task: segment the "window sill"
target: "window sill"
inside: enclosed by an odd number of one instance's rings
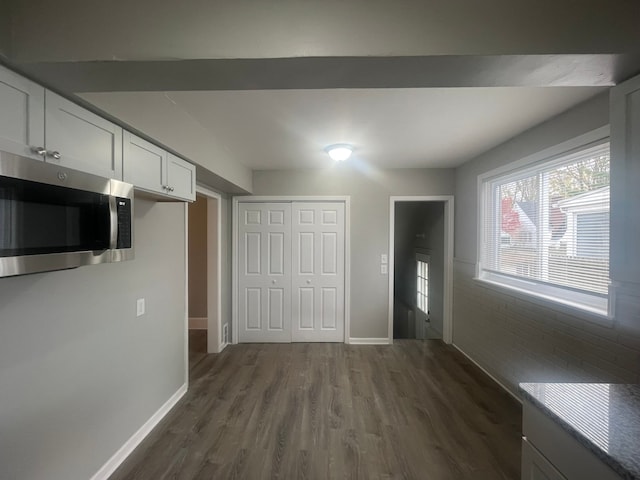
[[[614,317],[610,316],[606,311],[593,307],[580,304],[564,299],[527,290],[496,281],[480,277],[473,277],[474,281],[478,282],[481,286],[492,289],[499,292],[508,294],[529,302],[554,309],[566,314],[578,317],[586,321],[607,327],[613,327],[614,323]]]

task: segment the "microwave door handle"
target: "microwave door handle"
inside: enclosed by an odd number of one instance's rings
[[[118,224],[117,203],[116,197],[113,196],[109,196],[110,223],[110,249],[117,249]]]

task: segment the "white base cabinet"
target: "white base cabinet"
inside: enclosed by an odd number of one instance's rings
[[[523,404],[522,476],[522,480],[620,480],[620,476],[577,440],[530,402],[525,400]]]
[[[522,480],[566,480],[566,478],[534,447],[530,444],[526,438],[523,438],[522,443]]]

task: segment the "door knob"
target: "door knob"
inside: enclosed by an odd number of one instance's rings
[[[306,282],[307,284],[311,284],[311,280],[308,279]]]
[[[272,284],[276,284],[276,280],[274,278],[272,281]]]

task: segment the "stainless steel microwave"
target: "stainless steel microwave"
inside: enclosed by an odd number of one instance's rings
[[[116,262],[134,259],[133,226],[133,185],[109,179],[0,151],[0,277],[74,268],[84,265]]]

